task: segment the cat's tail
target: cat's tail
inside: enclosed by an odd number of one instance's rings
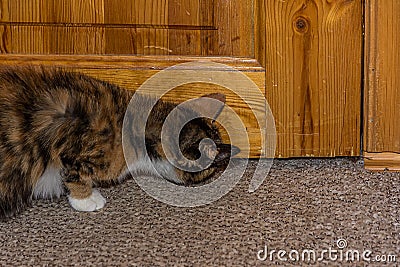
[[[32,190],[28,188],[15,188],[5,187],[0,181],[0,221],[4,221],[11,217],[12,217],[20,213],[25,209],[31,204],[31,200]]]

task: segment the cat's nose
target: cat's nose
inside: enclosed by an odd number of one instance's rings
[[[218,146],[217,144],[218,153],[214,160],[215,163],[222,162],[226,161],[227,160],[240,152],[240,149],[237,147],[233,145],[227,144],[219,144]]]

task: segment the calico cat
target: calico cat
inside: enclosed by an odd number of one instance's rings
[[[136,120],[141,117],[142,106],[135,108],[125,117],[126,111],[134,92],[82,74],[58,69],[48,69],[41,67],[9,67],[0,70],[0,218],[6,218],[18,213],[31,203],[32,199],[43,198],[57,198],[66,193],[71,206],[77,211],[95,211],[104,207],[106,200],[94,187],[97,182],[120,181],[130,173],[136,174],[145,173],[163,178],[177,184],[189,185],[205,181],[216,171],[224,167],[231,156],[239,151],[236,147],[222,143],[220,135],[212,119],[196,118],[185,125],[179,135],[179,147],[186,159],[195,160],[202,155],[208,155],[212,162],[206,169],[194,172],[186,171],[174,166],[167,160],[161,144],[161,131],[163,123],[176,104],[159,100],[152,110],[146,124],[145,135],[145,148],[135,142]],[[122,142],[122,129],[124,118],[128,118],[128,141],[134,158],[128,172]],[[207,107],[217,117],[223,108],[225,100],[224,95],[216,93],[199,98],[217,99],[220,104]],[[178,113],[177,119],[195,111],[183,108]],[[149,96],[137,96],[146,105],[149,101]],[[211,140],[216,144],[208,144],[201,139]]]

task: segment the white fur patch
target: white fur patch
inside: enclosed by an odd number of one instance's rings
[[[89,212],[102,209],[105,206],[106,200],[100,193],[97,189],[92,189],[92,193],[88,198],[82,199],[76,199],[68,195],[68,199],[70,204],[75,210],[80,211],[84,211]]]
[[[53,166],[54,165],[49,165],[43,174],[39,179],[33,190],[33,197],[37,199],[49,199],[58,198],[64,194],[64,188],[62,179],[60,173],[60,169]]]
[[[178,179],[176,172],[174,168],[168,161],[162,160],[152,161],[149,159],[142,159],[129,166],[129,170],[133,175],[136,174],[140,175],[141,174],[156,176],[161,177],[167,180],[181,185],[182,181]]]

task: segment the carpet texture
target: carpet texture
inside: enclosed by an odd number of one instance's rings
[[[81,213],[71,210],[65,198],[52,202],[43,200],[35,201],[33,206],[18,217],[0,225],[0,266],[222,266],[288,266],[312,264],[316,266],[383,266],[382,262],[375,262],[377,256],[386,256],[386,261],[393,261],[393,254],[400,263],[400,173],[374,173],[363,170],[362,162],[343,158],[339,159],[309,159],[275,160],[267,179],[255,193],[248,193],[248,186],[256,161],[251,161],[244,176],[233,190],[220,199],[209,205],[193,208],[181,208],[168,205],[154,199],[141,190],[134,180],[129,180],[120,185],[100,190],[109,202],[104,209],[94,213]],[[310,249],[317,253],[314,261]],[[331,255],[322,252],[331,248]],[[282,250],[279,255],[276,251],[270,254],[272,250]],[[353,252],[353,263],[349,261]],[[392,262],[386,266],[397,266]],[[355,250],[360,253],[359,261]],[[264,255],[266,245],[268,253]]]

